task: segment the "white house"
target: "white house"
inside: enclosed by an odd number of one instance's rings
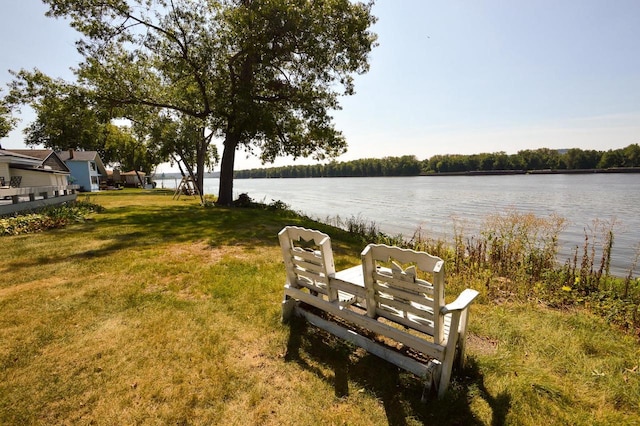
[[[96,151],[79,151],[70,150],[57,153],[70,170],[72,183],[80,186],[81,191],[94,192],[99,191],[100,180],[106,180],[107,176],[107,172],[103,163],[99,155]]]
[[[0,150],[0,216],[27,210],[33,210],[43,207],[72,201],[76,199],[76,185],[69,185],[70,170],[53,150]]]
[[[0,175],[5,178],[6,183],[13,181],[15,187],[65,186],[69,184],[68,179],[70,172],[69,168],[65,164],[53,150],[39,149],[12,149],[0,151],[2,154],[0,162]]]
[[[15,184],[17,181],[22,179],[21,175],[15,170],[19,167],[25,167],[34,168],[38,167],[42,162],[38,159],[33,157],[12,152],[5,150],[0,150],[0,187],[9,187],[13,183]]]

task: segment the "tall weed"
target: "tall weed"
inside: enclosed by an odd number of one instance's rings
[[[634,279],[633,272],[640,257],[640,244],[626,278],[614,277],[610,275],[611,254],[614,242],[615,220],[609,221],[595,220],[591,227],[585,228],[584,246],[575,248],[571,257],[563,263],[558,263],[559,236],[566,226],[566,219],[554,214],[543,218],[530,213],[523,213],[513,209],[486,217],[480,232],[468,233],[464,222],[454,219],[453,241],[427,237],[420,227],[409,238],[399,235],[393,237],[382,233],[375,223],[368,223],[361,218],[352,217],[346,220],[335,217],[329,223],[361,237],[364,242],[383,243],[428,252],[444,259],[447,265],[447,285],[455,290],[470,286],[479,290],[484,297],[499,302],[506,300],[533,300],[551,307],[561,308],[573,305],[584,306],[640,336],[640,279]]]

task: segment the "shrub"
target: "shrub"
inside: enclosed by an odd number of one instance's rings
[[[102,206],[92,203],[88,196],[83,200],[77,201],[56,206],[52,206],[41,209],[36,212],[22,213],[18,213],[11,216],[0,218],[0,235],[15,235],[39,232],[44,230],[63,227],[71,223],[83,222],[88,214],[95,212],[100,212],[104,210]]]

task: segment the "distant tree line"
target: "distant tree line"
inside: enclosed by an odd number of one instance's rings
[[[591,169],[604,169],[620,167],[640,167],[640,145],[633,144],[621,149],[604,151],[588,150],[583,150],[576,148],[561,151],[544,148],[533,150],[522,150],[515,154],[509,155],[504,152],[475,154],[471,155],[436,155],[423,162],[422,172],[427,173],[443,173],[477,171],[510,171],[521,170],[525,171],[540,170],[568,170]]]
[[[298,165],[269,168],[260,168],[236,171],[235,174],[236,178],[295,178],[318,177],[365,177],[388,176],[415,176],[420,174],[423,163],[414,156],[407,155],[399,157],[387,157],[380,159],[372,158],[362,159],[345,162],[331,162],[326,164]]]
[[[556,150],[545,148],[533,150],[525,150],[509,155],[504,152],[475,154],[471,155],[437,155],[422,161],[411,155],[407,155],[399,157],[371,158],[342,162],[331,162],[327,164],[297,165],[235,171],[236,178],[294,178],[317,177],[365,177],[388,176],[414,176],[422,174],[467,172],[474,171],[514,171],[604,169],[626,167],[640,167],[640,145],[632,144],[624,148],[606,151],[584,150],[576,148],[565,150]]]

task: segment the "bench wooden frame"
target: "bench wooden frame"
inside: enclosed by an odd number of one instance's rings
[[[465,289],[453,303],[444,304],[444,260],[426,253],[383,245],[369,244],[361,254],[362,265],[336,272],[334,264],[330,237],[322,232],[288,225],[278,234],[287,274],[281,318],[286,322],[294,315],[303,317],[310,323],[358,346],[420,377],[425,380],[425,395],[434,387],[441,398],[446,392],[454,363],[462,368],[464,361],[465,338],[467,326],[469,306],[478,294],[477,290]],[[357,333],[358,328],[384,336],[424,355],[426,359],[409,356]],[[330,314],[324,318],[305,308],[305,304]],[[348,328],[333,319],[332,315],[354,326]]]

